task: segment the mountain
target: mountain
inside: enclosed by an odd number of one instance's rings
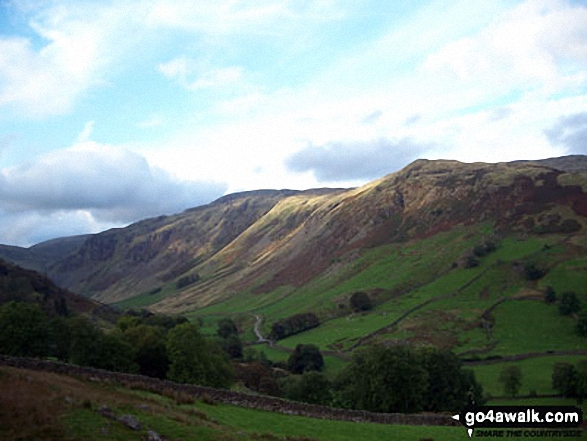
[[[72,249],[46,267],[48,275],[61,286],[105,302],[118,302],[141,295],[144,304],[153,304],[153,308],[177,312],[200,308],[246,293],[261,295],[280,289],[288,292],[306,285],[317,277],[336,272],[338,267],[354,260],[370,249],[424,239],[460,226],[488,224],[492,226],[492,235],[503,236],[515,232],[524,234],[573,233],[583,231],[587,214],[587,179],[583,173],[565,172],[573,164],[585,163],[585,156],[537,161],[492,164],[418,160],[403,169],[356,189],[324,189],[303,191],[281,190],[266,190],[228,195],[208,205],[188,210],[180,214],[145,220],[121,229],[114,229],[99,234],[33,247],[32,252],[38,256],[48,248],[54,257],[57,246]]]
[[[0,245],[0,258],[10,261],[17,264],[22,267],[40,272],[46,272],[49,266],[60,259],[70,254],[82,244],[91,235],[80,235],[53,239],[40,243],[28,248],[4,245]]]
[[[569,155],[567,156],[530,161],[515,161],[512,163],[532,163],[546,166],[550,167],[567,172],[587,172],[587,155]]]
[[[581,229],[587,215],[587,197],[581,185],[585,183],[585,176],[534,163],[466,164],[455,161],[418,160],[401,170],[359,188],[346,190],[268,191],[247,192],[224,197],[210,204],[177,215],[146,220],[122,229],[116,229],[91,236],[71,253],[48,268],[48,274],[60,285],[107,302],[120,301],[155,289],[167,287],[190,275],[199,281],[172,295],[162,305],[179,310],[205,306],[245,291],[268,292],[280,286],[301,286],[328,269],[336,259],[344,259],[363,249],[430,236],[462,224],[472,224],[487,221],[494,224],[497,232],[514,231],[568,230],[572,232]]]
[[[12,301],[34,303],[42,307],[50,316],[59,315],[67,315],[71,313],[82,314],[104,323],[115,323],[119,313],[110,306],[104,305],[86,297],[80,296],[59,287],[45,276],[35,271],[23,268],[0,259],[0,305]]]

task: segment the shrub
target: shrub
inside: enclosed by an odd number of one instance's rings
[[[307,371],[318,371],[322,370],[324,363],[322,355],[317,346],[310,344],[306,345],[298,344],[294,351],[290,356],[288,360],[288,369],[293,373],[300,374]]]
[[[513,365],[503,367],[498,379],[502,384],[504,389],[504,393],[514,398],[518,393],[522,383],[522,372],[520,367]]]
[[[559,312],[563,315],[569,315],[578,312],[581,308],[580,302],[576,295],[576,292],[568,291],[562,294],[559,306]]]
[[[350,298],[350,305],[354,312],[366,311],[372,309],[372,303],[370,298],[365,292],[359,291],[361,292],[355,292]]]
[[[524,268],[525,275],[526,279],[530,281],[537,280],[543,277],[546,273],[545,271],[539,268],[533,263],[528,263]]]

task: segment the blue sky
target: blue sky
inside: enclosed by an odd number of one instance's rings
[[[173,213],[208,202],[228,192],[266,188],[295,188],[356,186],[397,170],[419,157],[491,162],[551,157],[574,153],[587,154],[587,2],[564,0],[444,0],[440,1],[316,0],[213,0],[80,1],[76,0],[0,0],[0,242],[27,246],[53,237],[99,231],[151,216]]]

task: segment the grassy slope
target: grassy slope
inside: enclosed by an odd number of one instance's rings
[[[466,434],[461,427],[433,427],[390,425],[331,421],[259,411],[221,404],[212,405],[197,401],[186,395],[160,395],[139,390],[131,390],[100,383],[87,382],[68,376],[2,367],[0,371],[0,385],[3,392],[0,399],[3,411],[0,415],[0,437],[4,440],[28,439],[43,440],[59,439],[68,440],[111,440],[124,441],[146,438],[147,430],[151,429],[169,439],[212,441],[251,440],[343,440],[405,440],[432,439],[439,441],[465,438]],[[105,405],[117,416],[131,414],[142,424],[142,428],[135,432],[117,422],[102,416],[98,409]],[[501,404],[575,404],[569,400],[535,399],[528,400],[503,400],[494,402]],[[487,369],[486,375],[492,375],[491,371]]]
[[[189,396],[170,397],[144,392],[119,388],[99,383],[92,383],[61,375],[6,368],[0,368],[0,383],[3,392],[0,398],[3,411],[0,417],[0,437],[4,440],[23,438],[41,440],[59,439],[74,440],[135,440],[145,436],[149,428],[169,439],[196,440],[275,440],[279,439],[340,440],[355,440],[359,439],[382,440],[392,439],[407,440],[431,437],[437,440],[452,440],[462,432],[461,428],[393,426],[378,424],[339,422],[292,416],[240,408],[228,405],[212,405],[192,401]],[[141,430],[133,431],[112,420],[103,417],[98,410],[103,406],[108,406],[116,416],[131,414],[143,425]],[[19,400],[10,400],[18,394]]]
[[[493,339],[498,341],[495,347],[481,356],[517,354],[528,352],[543,352],[560,349],[586,349],[587,342],[574,333],[574,318],[559,316],[556,304],[549,305],[540,300],[545,287],[551,285],[560,294],[567,290],[575,290],[583,302],[587,305],[587,262],[582,235],[567,243],[562,235],[524,236],[511,236],[501,240],[496,251],[482,258],[479,267],[468,269],[459,267],[451,269],[451,265],[492,232],[488,225],[482,227],[463,227],[422,240],[374,248],[347,262],[335,262],[336,269],[296,290],[284,287],[262,296],[249,293],[189,314],[191,318],[204,317],[205,329],[213,332],[216,320],[225,315],[240,318],[246,331],[242,336],[254,340],[252,333],[253,317],[243,318],[251,310],[263,317],[263,332],[267,335],[271,321],[302,311],[314,311],[322,317],[324,323],[316,328],[280,341],[281,346],[292,348],[301,343],[313,343],[324,349],[345,349],[365,335],[387,326],[407,311],[431,299],[435,301],[413,312],[393,328],[375,337],[373,341],[407,340],[441,345],[459,352],[489,348],[491,341],[480,325],[482,312],[503,298],[512,298],[496,306],[493,312],[494,320]],[[378,304],[369,313],[353,314],[337,305],[347,305],[350,294],[358,290],[370,292]],[[527,390],[542,390],[550,380],[552,364],[536,362],[534,373],[528,379]],[[523,265],[530,262],[549,268],[548,274],[538,282],[526,281],[523,272]],[[326,360],[327,371],[338,372],[346,362],[330,355]],[[270,359],[285,360],[289,354],[276,348],[264,348]],[[484,376],[481,380],[488,391],[497,389],[493,377]],[[515,300],[516,296],[533,296],[533,300]]]

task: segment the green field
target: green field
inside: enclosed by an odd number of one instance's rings
[[[514,365],[519,366],[522,372],[522,384],[519,395],[528,395],[533,391],[540,395],[556,394],[551,385],[551,377],[553,369],[553,365],[558,362],[564,362],[575,364],[580,360],[587,360],[587,355],[581,356],[567,356],[553,356],[535,357],[513,362],[506,362],[475,366],[472,367],[475,373],[477,380],[482,384],[484,391],[494,397],[503,396],[504,394],[502,387],[498,380],[499,375],[502,369],[506,366]]]

